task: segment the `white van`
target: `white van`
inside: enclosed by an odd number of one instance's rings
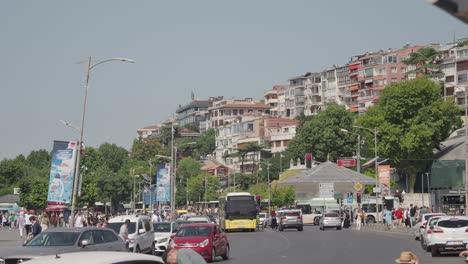
[[[130,223],[128,227],[129,249],[130,252],[141,253],[139,252],[145,253],[154,252],[153,247],[154,235],[153,226],[150,217],[145,215],[123,215],[119,216],[116,216],[108,220],[108,227],[114,230],[118,234],[122,225],[124,224],[127,219],[129,219]]]

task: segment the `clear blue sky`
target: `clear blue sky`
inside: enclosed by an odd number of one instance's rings
[[[127,57],[135,60],[136,64],[110,63],[101,65],[92,71],[84,139],[88,146],[97,146],[107,141],[129,148],[135,136],[137,128],[154,124],[172,115],[179,104],[188,103],[192,89],[198,99],[213,96],[261,98],[264,91],[276,84],[284,84],[288,78],[309,71],[318,71],[333,64],[345,64],[352,55],[375,50],[400,47],[406,43],[416,44],[445,43],[452,40],[454,30],[459,38],[468,36],[468,29],[466,25],[422,0],[328,0],[324,1],[292,0],[221,1],[217,0],[183,1],[27,1],[16,0],[0,2],[0,51],[3,59],[0,65],[0,158],[12,158],[39,148],[51,149],[53,140],[71,140],[79,137],[72,129],[61,124],[61,118],[79,126],[83,99],[84,66],[76,63],[90,56],[100,59]]]

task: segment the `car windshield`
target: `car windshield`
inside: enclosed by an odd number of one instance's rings
[[[192,227],[182,227],[178,232],[176,235],[176,237],[184,237],[203,236],[209,236],[212,228],[207,226],[194,226],[196,227],[190,226]]]
[[[125,223],[119,222],[121,223],[109,223],[107,227],[113,229],[118,235],[120,232],[120,230],[121,226]],[[136,224],[135,222],[131,222],[128,226],[128,234],[132,234],[136,232]]]
[[[325,217],[338,217],[340,216],[336,213],[327,213],[326,212]]]
[[[428,226],[434,225],[439,219],[441,217],[431,217],[429,221],[429,222]]]
[[[259,216],[261,218],[266,218],[267,214],[265,213],[260,213]]]
[[[288,212],[283,212],[283,214],[281,215],[286,216],[300,216],[300,212],[298,211],[286,211]]]
[[[172,224],[168,223],[155,223],[157,224],[153,224],[154,230],[154,232],[169,232],[171,231],[171,227],[170,225]]]
[[[431,214],[429,215],[425,215],[424,217],[425,221],[429,220],[430,218],[436,216],[440,216],[437,214]]]
[[[462,219],[449,219],[447,220],[443,220],[438,222],[438,226],[440,227],[449,228],[458,228],[467,227],[468,225],[468,220]]]
[[[42,232],[31,240],[24,246],[74,246],[80,234],[79,232]]]

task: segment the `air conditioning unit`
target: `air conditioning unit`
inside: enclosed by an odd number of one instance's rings
[[[18,195],[19,195],[20,191],[20,188],[14,188],[13,190],[13,194]]]

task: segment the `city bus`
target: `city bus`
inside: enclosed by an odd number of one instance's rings
[[[257,204],[254,196],[247,192],[232,192],[225,195],[227,196],[220,197],[219,202],[219,222],[222,229],[226,231],[241,230],[246,230],[254,232],[257,226],[257,222],[256,218],[257,214]]]

